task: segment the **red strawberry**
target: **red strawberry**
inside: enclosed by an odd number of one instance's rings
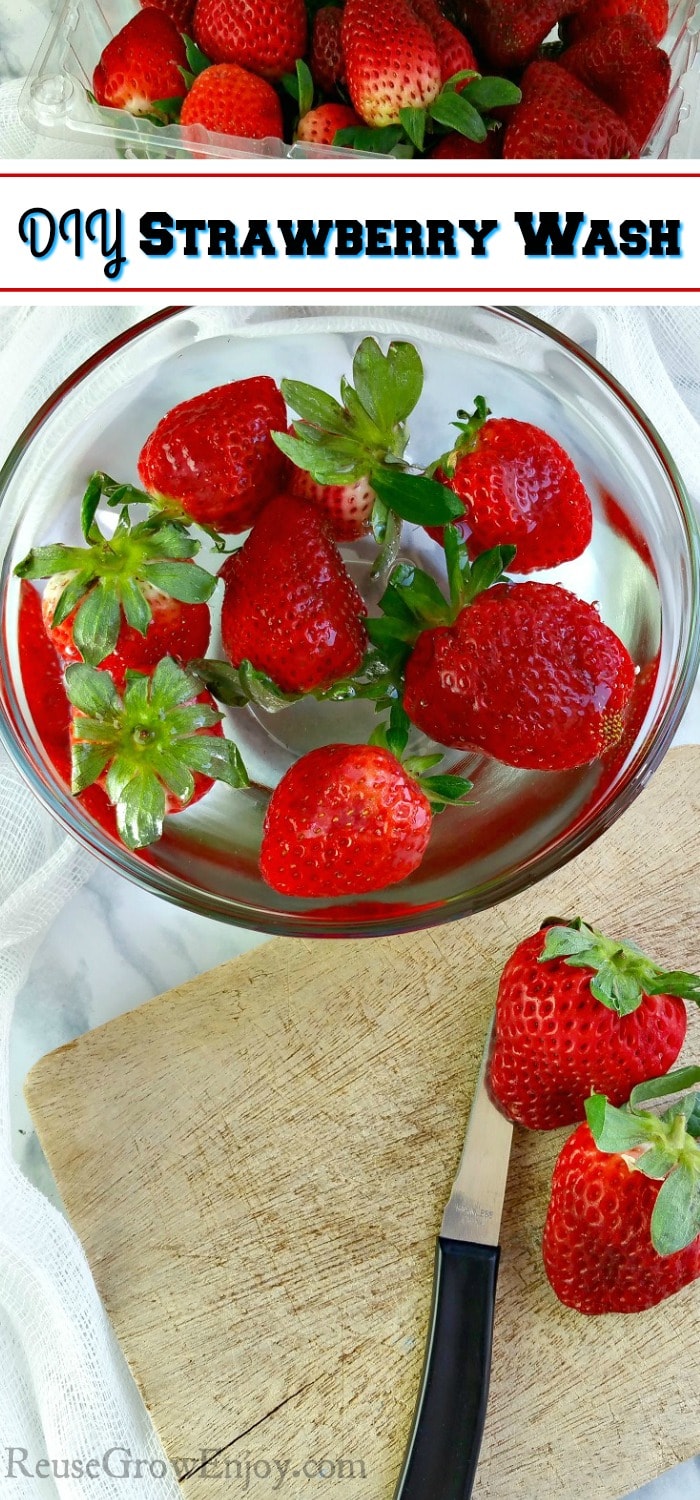
[[[571,73],[603,100],[626,124],[636,152],[641,151],[668,99],[671,81],[671,66],[668,56],[656,44],[652,33],[646,22],[631,14],[603,24],[593,33],[588,34],[563,53],[560,65]]]
[[[437,48],[441,72],[441,79],[443,83],[455,74],[464,70],[472,70],[476,73],[481,72],[473,50],[464,34],[445,17],[437,0],[411,0],[413,10],[422,22],[428,27]]]
[[[355,895],[382,889],[408,877],[421,863],[430,835],[433,812],[442,810],[447,803],[460,803],[472,785],[458,777],[424,775],[441,757],[402,761],[410,727],[401,709],[395,706],[388,725],[378,730],[369,745],[329,744],[304,756],[286,773],[271,797],[264,824],[260,861],[262,876],[276,891],[299,897],[317,897]]]
[[[337,132],[353,126],[362,128],[363,122],[351,107],[340,103],[326,102],[310,110],[300,119],[297,130],[297,140],[305,142],[327,145],[333,145]]]
[[[376,496],[366,477],[346,485],[324,485],[316,483],[308,472],[295,468],[291,482],[291,493],[309,502],[318,508],[326,518],[336,541],[348,541],[357,539],[369,531]]]
[[[454,131],[441,138],[435,146],[430,150],[429,155],[434,159],[492,159],[498,157],[503,131],[497,129],[488,131],[485,140],[478,142],[470,140]]]
[[[290,466],[271,438],[272,429],[286,426],[286,406],[279,389],[271,377],[259,376],[232,382],[186,400],[169,411],[146,440],[139,457],[139,475],[148,493],[169,505],[174,503],[194,520],[231,534],[248,529],[269,499],[284,485]]]
[[[465,506],[464,520],[456,523],[464,537],[471,557],[501,543],[517,546],[515,566],[520,574],[554,567],[579,556],[590,543],[592,531],[592,504],[572,461],[555,439],[536,426],[511,418],[491,418],[485,401],[479,396],[473,415],[458,425],[462,432],[453,450],[441,462],[435,476],[450,487]],[[441,541],[441,531],[429,532]]]
[[[577,13],[568,20],[566,27],[567,40],[574,41],[597,30],[601,24],[632,14],[641,18],[649,26],[655,41],[659,42],[663,40],[669,25],[669,7],[668,0],[590,0]]]
[[[345,81],[345,72],[342,45],[342,25],[343,13],[340,7],[333,5],[327,5],[319,9],[314,17],[309,65],[314,82],[323,93],[331,93]]]
[[[42,602],[43,621],[54,646],[63,660],[103,664],[122,683],[126,669],[152,667],[166,654],[185,661],[205,653],[210,636],[210,616],[207,603],[217,583],[214,576],[191,560],[200,547],[179,524],[155,515],[132,527],[125,510],[111,539],[104,538],[95,521],[95,509],[105,486],[106,476],[96,475],[91,482],[82,506],[86,547],[51,545],[33,550],[16,568],[17,575],[26,579],[49,578]]]
[[[367,124],[377,127],[398,123],[402,108],[419,108],[430,104],[441,91],[442,73],[439,51],[430,29],[419,16],[411,0],[346,0],[343,16],[342,39],[348,87],[353,105]]]
[[[393,754],[373,745],[327,745],[304,756],[290,768],[272,795],[265,818],[260,859],[261,873],[269,885],[286,895],[313,897],[360,894],[390,886],[408,877],[421,863],[430,835],[432,818],[430,802]]]
[[[179,32],[190,36],[195,5],[195,0],[138,0],[142,9],[155,8],[166,14],[176,27]]]
[[[183,97],[185,86],[180,69],[187,66],[185,44],[176,26],[170,18],[160,10],[149,8],[137,13],[105,47],[93,76],[93,93],[99,105],[123,109],[135,115],[148,114],[157,101]]]
[[[121,697],[109,673],[83,664],[67,667],[65,688],[73,708],[72,739],[72,790],[77,796],[96,783],[103,786],[116,811],[118,833],[130,849],[142,848],[160,838],[165,814],[181,811],[208,793],[216,779],[236,788],[248,785],[248,778],[236,746],[222,735],[222,716],[199,680],[166,656],[150,674],[130,674]]]
[[[303,693],[326,687],[357,670],[365,653],[364,602],[345,568],[326,521],[313,506],[288,494],[279,496],[266,507],[241,549],[226,560],[221,572],[225,587],[221,624],[224,651],[235,668],[248,660],[256,670],[267,674],[284,693]]]
[[[521,69],[534,59],[540,46],[567,9],[562,0],[529,0],[525,5],[522,0],[459,0],[459,14],[476,46],[481,59],[491,67],[507,71]]]
[[[510,113],[503,144],[503,156],[507,159],[621,159],[635,155],[633,144],[625,123],[588,88],[558,64],[544,61],[531,64],[522,80],[522,102]]]
[[[267,79],[278,80],[286,73],[294,72],[296,60],[305,54],[307,42],[307,14],[304,0],[256,0],[255,5],[249,0],[197,0],[194,17],[194,36],[200,48],[215,63],[235,63]]]
[[[563,1304],[587,1315],[639,1312],[653,1307],[700,1276],[700,1147],[696,1139],[697,1096],[674,1106],[660,1117],[639,1109],[616,1110],[596,1094],[587,1103],[588,1123],[579,1126],[563,1147],[555,1165],[543,1240],[544,1268],[554,1292]],[[656,1093],[684,1086],[680,1075],[670,1075],[656,1086]],[[694,1105],[696,1113],[686,1129],[687,1113]]]
[[[183,103],[179,122],[185,129],[189,126],[201,126],[212,132],[247,139],[283,138],[283,122],[281,104],[275,91],[269,83],[234,63],[222,63],[208,68],[197,76]]]
[[[588,764],[616,745],[621,737],[635,681],[635,666],[621,641],[601,620],[595,608],[562,588],[551,584],[531,582],[489,588],[461,610],[453,624],[422,631],[406,665],[404,704],[411,720],[437,743],[484,752],[506,764],[525,769],[564,770]]]
[[[41,597],[36,589],[27,581],[21,581],[18,633],[19,659],[22,681],[30,714],[40,740],[56,769],[66,778],[69,763],[68,732],[70,721],[70,710],[64,687],[62,662],[47,636],[44,626]]]
[[[592,1091],[604,1093],[613,1104],[625,1103],[636,1084],[668,1070],[677,1058],[687,1034],[687,1011],[682,996],[700,999],[700,978],[695,975],[666,974],[637,950],[609,940],[582,923],[550,925],[521,942],[506,963],[499,984],[489,1079],[494,1097],[511,1120],[530,1129],[543,1130],[576,1123],[584,1117],[585,1101]]]

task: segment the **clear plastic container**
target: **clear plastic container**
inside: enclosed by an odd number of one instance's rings
[[[85,157],[110,155],[128,159],[271,158],[357,160],[358,152],[303,144],[287,145],[274,138],[257,141],[213,134],[203,129],[195,137],[190,129],[186,142],[178,126],[161,127],[133,118],[123,111],[97,108],[88,97],[93,71],[105,45],[137,10],[136,0],[65,0],[58,7],[21,96],[20,109],[24,122],[45,135],[81,145]],[[672,62],[672,86],[669,100],[644,150],[644,156],[654,158],[700,158],[700,3],[696,0],[671,0],[671,20],[665,44]]]

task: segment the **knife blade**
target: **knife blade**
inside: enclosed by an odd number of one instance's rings
[[[475,1477],[486,1412],[490,1374],[494,1308],[499,1259],[499,1234],[508,1173],[513,1126],[498,1112],[487,1091],[486,1076],[491,1036],[489,1027],[459,1167],[443,1217],[437,1243],[432,1307],[422,1380],[411,1433],[394,1500],[470,1500]]]

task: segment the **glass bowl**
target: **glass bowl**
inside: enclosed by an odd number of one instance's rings
[[[304,316],[292,310],[257,310],[244,324],[237,308],[207,307],[159,312],[104,348],[77,371],[37,413],[0,471],[0,734],[16,764],[43,802],[64,827],[107,863],[144,887],[197,912],[270,933],[355,936],[404,931],[450,921],[510,897],[567,862],[609,827],[645,785],[670,743],[692,687],[698,663],[698,534],[682,479],[653,426],[617,382],[585,352],[539,320],[518,310],[483,308],[313,310]],[[600,608],[603,619],[621,636],[639,667],[633,736],[622,751],[573,773],[518,772],[485,758],[449,751],[447,765],[474,779],[473,806],[445,811],[436,819],[425,861],[410,880],[371,897],[337,903],[286,899],[265,886],[256,870],[267,794],[297,755],[321,742],[365,740],[376,722],[370,704],[303,702],[272,716],[250,708],[227,711],[227,730],[240,746],[254,785],[244,793],[219,785],[196,806],[168,819],[162,841],[138,855],[115,843],[58,780],[40,744],[28,708],[18,664],[19,585],[12,568],[33,546],[53,540],[78,541],[78,503],[88,475],[98,468],[135,483],[138,450],[160,416],[177,402],[226,380],[258,374],[307,379],[335,392],[360,337],[415,340],[425,364],[425,392],[411,421],[410,459],[425,464],[448,446],[454,413],[482,393],[496,414],[526,418],[553,434],[574,458],[593,500],[594,541],[581,559],[538,577],[561,582]],[[406,527],[401,552],[440,574],[443,551],[416,528]],[[347,564],[372,604],[371,544],[363,542],[342,548]],[[216,619],[209,655],[221,655]]]

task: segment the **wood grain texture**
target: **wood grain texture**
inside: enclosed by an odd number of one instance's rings
[[[550,913],[581,914],[615,934],[632,937],[667,966],[700,968],[700,748],[673,751],[641,798],[617,825],[573,864],[512,902],[454,926],[409,937],[359,942],[276,940],[104,1026],[40,1061],[27,1080],[27,1099],[70,1217],[86,1249],[102,1297],[168,1453],[190,1471],[202,1464],[202,1449],[223,1450],[220,1460],[182,1482],[187,1500],[338,1494],[345,1500],[390,1500],[418,1388],[430,1298],[435,1234],[458,1158],[497,976],[511,946]],[[543,1275],[539,1247],[551,1170],[563,1133],[541,1137],[516,1131],[503,1233],[491,1400],[475,1496],[486,1500],[613,1500],[700,1450],[700,1367],[691,1350],[700,1294],[693,1286],[647,1315],[585,1319],[558,1306]],[[324,1458],[337,1468],[325,1484],[293,1472]],[[693,1019],[688,1056],[700,1053],[700,1028]],[[290,1465],[282,1481],[274,1462]]]

